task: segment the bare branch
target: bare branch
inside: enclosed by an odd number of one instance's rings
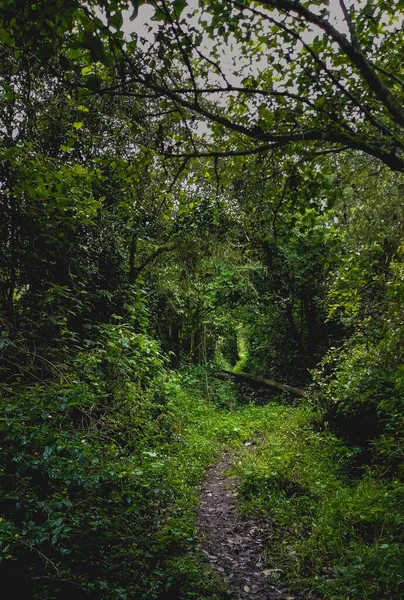
[[[193,94],[204,95],[225,93],[228,94],[232,92],[249,95],[254,95],[268,97],[280,97],[289,98],[308,105],[313,108],[315,108],[314,103],[308,98],[291,92],[275,90],[268,90],[234,86],[230,86],[223,88],[224,87],[201,88],[194,89],[188,88],[181,88],[173,89],[173,92],[182,95]]]
[[[165,195],[166,198],[171,192],[179,178],[182,173],[185,169],[187,165],[188,159],[186,158],[181,164],[179,168],[175,174],[173,179]]]
[[[344,2],[344,0],[339,0],[339,3],[342,11],[349,30],[351,37],[352,43],[356,45],[358,44],[358,42],[355,29],[348,9],[347,8]]]

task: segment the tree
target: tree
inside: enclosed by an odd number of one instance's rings
[[[182,1],[155,0],[156,36],[150,46],[143,50],[135,34],[131,39],[124,35],[123,20],[124,4],[119,2],[78,4],[65,2],[54,24],[49,19],[49,6],[17,7],[17,12],[3,10],[2,39],[18,56],[29,51],[52,63],[57,62],[59,76],[74,94],[104,94],[137,97],[146,95],[175,114],[181,123],[181,134],[162,128],[158,150],[164,154],[183,157],[261,154],[286,146],[297,158],[350,149],[363,152],[379,159],[396,171],[404,170],[404,122],[402,65],[400,58],[404,45],[400,35],[403,7],[402,1],[391,3],[372,0],[358,4],[339,2],[340,17],[337,25],[332,19],[330,2],[322,0],[311,3],[289,0],[262,0],[255,2],[201,2],[197,9]],[[227,45],[233,47],[232,56],[237,56],[231,68],[223,66],[223,55]],[[198,135],[195,119],[206,122],[212,133]],[[76,28],[75,49],[69,48],[73,22]],[[209,37],[214,43],[208,52],[203,48]],[[132,2],[135,18],[141,1]],[[260,61],[260,69],[253,68],[254,61]]]
[[[157,4],[165,19],[163,42],[177,47],[189,72],[187,85],[181,87],[169,84],[164,72],[152,73],[149,86],[185,108],[233,132],[233,136],[220,152],[258,153],[292,145],[295,150],[308,147],[317,151],[340,151],[347,148],[363,151],[379,158],[395,170],[403,170],[403,82],[400,78],[398,30],[401,24],[393,24],[402,8],[400,4],[389,8],[386,3],[369,2],[356,8],[340,3],[342,21],[338,29],[331,23],[329,2],[316,2],[312,11],[305,3],[288,0],[264,0],[254,3],[224,2],[204,3],[198,22],[217,43],[209,55],[201,55],[197,68],[186,57],[200,52],[197,47],[203,39],[200,30],[195,32],[186,26],[185,19],[171,13],[172,6],[164,2]],[[220,53],[223,49],[218,41],[234,44],[240,55],[239,70],[226,74],[220,64]],[[255,75],[249,63],[261,59],[262,69]],[[212,69],[212,61],[216,65],[214,83],[209,83],[209,73]],[[217,99],[214,107],[206,98]],[[234,79],[235,74],[239,83],[231,83]],[[202,147],[197,153],[205,153]]]

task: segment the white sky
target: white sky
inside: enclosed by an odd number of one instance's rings
[[[139,8],[137,17],[132,21],[130,19],[130,14],[129,10],[124,17],[124,23],[123,28],[128,37],[135,32],[139,36],[138,39],[142,46],[143,50],[147,50],[148,46],[154,39],[154,35],[157,31],[159,23],[152,20],[155,12],[153,6],[146,4],[142,4]],[[240,78],[233,76],[234,71],[243,66],[245,67],[245,59],[243,60],[241,52],[237,53],[237,45],[234,39],[226,46],[222,42],[222,57],[220,65],[230,84],[235,86],[240,85]],[[347,27],[340,7],[339,0],[329,0],[330,20],[337,28],[340,32],[348,33]],[[267,66],[264,52],[261,59],[256,58],[253,64],[249,66],[248,75],[253,75],[255,76]],[[201,50],[208,56],[215,43],[206,36]],[[182,17],[188,12],[198,9],[198,0],[190,0],[183,12]],[[364,3],[364,0],[355,1],[351,0],[346,0],[347,5],[355,5],[356,8]],[[314,31],[312,33],[308,32],[306,40],[310,42],[318,32]],[[197,25],[197,19],[195,18],[189,21],[189,25],[193,26]],[[239,54],[239,64],[235,68],[233,60]],[[141,44],[141,37],[146,41]],[[317,12],[314,5],[313,12]]]
[[[155,31],[157,29],[157,25],[152,19],[155,11],[151,5],[143,4],[139,8],[138,15],[135,20],[131,21],[129,19],[130,15],[129,11],[125,20],[124,29],[127,34],[135,33],[146,38],[151,39],[148,27],[152,26]],[[344,23],[341,8],[338,0],[329,0],[330,20],[333,24],[337,25],[340,31],[346,32],[347,30]],[[197,8],[198,4],[197,0],[190,0],[188,3],[189,8],[193,10]],[[363,1],[359,2],[355,2],[356,6],[363,4]],[[354,4],[354,2],[347,1],[347,6]]]

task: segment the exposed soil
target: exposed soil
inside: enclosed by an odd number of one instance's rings
[[[255,518],[244,518],[238,510],[236,500],[239,483],[238,479],[227,474],[234,458],[226,454],[208,473],[201,491],[201,501],[198,511],[197,526],[201,540],[202,552],[211,565],[229,584],[235,598],[242,600],[302,600],[302,596],[288,593],[287,586],[281,581],[279,570],[265,568],[263,557],[266,539],[271,536],[271,525],[267,520]]]

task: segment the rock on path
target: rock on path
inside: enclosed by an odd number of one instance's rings
[[[224,455],[218,463],[209,471],[202,488],[200,505],[198,510],[197,525],[201,540],[202,552],[215,570],[228,582],[236,598],[240,600],[298,600],[297,596],[289,594],[285,585],[278,581],[279,572],[273,569],[264,569],[263,556],[265,540],[270,534],[270,525],[266,520],[255,518],[244,518],[238,510],[236,500],[239,481],[227,474],[232,463],[232,456]]]

